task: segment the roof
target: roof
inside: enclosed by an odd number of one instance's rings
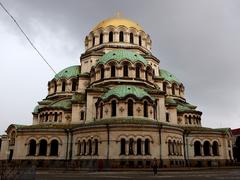
[[[55,75],[54,79],[57,80],[63,78],[70,79],[68,78],[77,77],[79,74],[80,76],[80,66],[78,65],[74,65],[76,66],[71,66],[66,68],[62,70],[58,73]]]
[[[65,99],[58,101],[53,103],[53,104],[50,105],[50,107],[55,108],[59,108],[67,110],[71,109],[72,105],[71,99]]]
[[[101,28],[105,28],[109,26],[113,26],[116,27],[120,26],[124,26],[128,28],[134,28],[139,31],[142,30],[143,30],[141,26],[135,22],[131,20],[125,18],[119,17],[115,17],[107,19],[106,19],[102,21],[96,26],[94,27],[93,31],[94,31]]]
[[[166,70],[162,69],[160,69],[159,72],[160,77],[164,78],[163,79],[168,81],[172,83],[174,82],[178,84],[181,84],[181,81],[177,79],[175,75],[172,74]]]
[[[177,112],[192,112],[197,110],[195,110],[196,108],[197,107],[186,102],[178,100],[171,98],[166,98],[165,101],[166,105],[172,105],[176,106],[177,110]]]
[[[105,54],[98,60],[97,64],[105,64],[109,61],[111,60],[115,60],[119,61],[127,59],[128,60],[134,63],[138,62],[142,62],[143,64],[147,65],[147,61],[140,55],[131,51],[122,49],[118,49],[120,50],[114,50],[109,52]]]
[[[231,130],[233,135],[240,135],[240,128],[236,128],[238,129],[233,129]]]
[[[125,85],[120,85],[118,86],[117,86],[110,90],[108,92],[101,96],[101,99],[104,100],[108,99],[109,97],[114,96],[118,98],[123,98],[129,95],[132,95],[139,99],[141,99],[145,97],[147,97],[151,99],[152,100],[154,100],[154,98],[150,96],[147,92],[142,89],[135,86]]]

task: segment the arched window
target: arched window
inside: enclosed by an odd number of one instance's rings
[[[102,65],[100,72],[101,70],[100,74],[101,72],[101,79],[104,79],[104,67]]]
[[[134,44],[134,38],[133,33],[130,33],[130,43],[133,44]]]
[[[148,80],[148,70],[146,69],[145,74],[145,78],[147,82]]]
[[[142,155],[142,143],[141,139],[137,139],[137,155]]]
[[[123,67],[123,75],[124,77],[128,77],[128,65],[126,63]]]
[[[115,71],[116,71],[115,68],[116,70],[115,65],[112,65],[111,68],[111,77],[115,77],[115,73],[116,75]]]
[[[98,155],[98,140],[96,139],[94,140],[95,148],[94,155]]]
[[[136,78],[140,78],[140,67],[138,66],[136,66]]]
[[[172,150],[172,144],[171,140],[168,140],[168,154],[171,155],[172,155],[173,151]]]
[[[119,40],[120,42],[124,42],[124,35],[123,31],[120,31],[119,36]]]
[[[129,141],[129,155],[134,155],[134,140],[131,138]]]
[[[163,82],[163,90],[166,94],[167,92],[167,83],[165,82]]]
[[[139,38],[139,46],[142,46],[142,39],[140,35]]]
[[[201,156],[201,143],[199,141],[195,141],[194,144],[194,155],[197,156]]]
[[[103,103],[101,103],[100,106],[100,119],[104,118],[103,117]]]
[[[58,154],[58,144],[59,144],[57,140],[53,140],[51,141],[50,150],[50,155],[53,156],[57,156]]]
[[[204,153],[205,156],[210,156],[210,145],[209,141],[205,141],[203,145]]]
[[[166,122],[170,122],[170,116],[168,112],[166,112]]]
[[[177,148],[176,141],[174,140],[172,145],[173,147],[173,154],[175,155],[177,152]]]
[[[86,155],[86,142],[87,141],[83,140],[83,155]]]
[[[150,155],[150,140],[149,139],[145,139],[144,145],[145,149],[145,155]]]
[[[55,80],[54,82],[54,93],[58,92],[57,91],[57,84]]]
[[[77,81],[78,80],[74,79],[72,81],[72,91],[76,91],[77,89]]]
[[[175,95],[175,84],[172,84],[172,95]]]
[[[103,42],[103,33],[100,34],[99,44],[102,44]]]
[[[144,117],[148,117],[148,102],[146,101],[144,101]]]
[[[80,114],[80,120],[84,120],[84,111],[81,111]]]
[[[56,111],[54,114],[54,122],[57,122],[58,115]]]
[[[189,114],[189,124],[192,124],[191,114],[190,116]]]
[[[214,141],[212,147],[212,151],[214,156],[218,156],[219,154],[219,149],[218,142],[216,141]]]
[[[113,31],[109,32],[109,42],[113,42],[113,32],[111,32]]]
[[[47,141],[43,139],[39,141],[41,142],[38,144],[40,144],[39,151],[39,155],[42,156],[46,156],[47,154]]]
[[[128,116],[133,116],[133,100],[129,99],[128,102]]]
[[[95,37],[93,37],[92,42],[92,46],[96,45],[95,44]]]
[[[64,81],[62,81],[62,92],[65,92],[66,86],[66,82]]]
[[[88,155],[92,155],[92,143],[90,139],[88,141]]]
[[[48,119],[48,113],[46,113],[45,116],[45,120],[47,123]]]
[[[82,148],[80,140],[79,139],[77,146],[77,155],[81,155],[81,152]]]
[[[125,145],[126,147],[126,142],[124,138],[122,138],[120,142],[120,155],[125,155],[126,154]]]
[[[29,146],[29,153],[27,153],[31,156],[35,156],[36,152],[36,141],[32,139],[31,141],[30,139]]]
[[[111,103],[112,111],[111,116],[114,117],[116,116],[116,100],[113,100]]]

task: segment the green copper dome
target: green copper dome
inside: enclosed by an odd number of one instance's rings
[[[180,80],[177,79],[176,76],[175,76],[169,72],[163,69],[160,69],[160,73],[159,71],[160,77],[164,78],[164,80],[166,80],[172,83],[174,82],[178,84],[181,84]]]
[[[80,66],[78,65],[74,65],[76,66],[71,66],[67,68],[64,69],[57,74],[55,75],[54,79],[57,80],[63,78],[70,79],[68,78],[77,77],[80,73]]]
[[[137,62],[141,62],[146,65],[147,65],[147,61],[140,55],[131,51],[127,50],[126,50],[120,49],[122,50],[114,50],[109,52],[104,55],[98,60],[97,64],[106,64],[108,61],[113,60],[121,61],[122,60],[127,59],[134,63]]]
[[[65,99],[55,102],[54,103],[49,106],[53,108],[58,108],[67,110],[71,109],[72,105],[71,99]]]
[[[138,98],[139,99],[143,99],[141,98],[147,97],[151,99],[152,100],[154,100],[154,98],[150,96],[147,92],[142,89],[135,86],[125,85],[120,85],[118,86],[117,86],[110,90],[101,97],[102,100],[105,100],[112,96],[115,96],[119,98],[123,98],[127,96],[128,95],[132,95]]]

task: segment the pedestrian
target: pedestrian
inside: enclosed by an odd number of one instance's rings
[[[155,157],[152,162],[152,165],[154,176],[157,175],[157,170],[158,166],[157,163],[157,159]]]

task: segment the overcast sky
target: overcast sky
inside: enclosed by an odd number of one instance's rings
[[[203,111],[202,120],[203,126],[212,127],[228,127],[235,128],[240,127],[240,85],[239,81],[240,73],[240,1],[226,0],[143,0],[90,0],[64,0],[0,0],[16,19],[40,51],[57,72],[68,66],[79,64],[80,54],[84,52],[84,39],[97,23],[105,19],[114,16],[118,11],[122,12],[123,16],[139,23],[152,39],[152,53],[161,60],[160,67],[168,70],[177,76],[184,84],[187,101],[198,106],[198,110]],[[14,23],[1,8],[0,10],[0,75],[1,79],[0,92],[0,122],[0,134],[4,132],[9,124],[32,124],[32,111],[38,102],[47,96],[47,84],[55,75],[31,47]]]

